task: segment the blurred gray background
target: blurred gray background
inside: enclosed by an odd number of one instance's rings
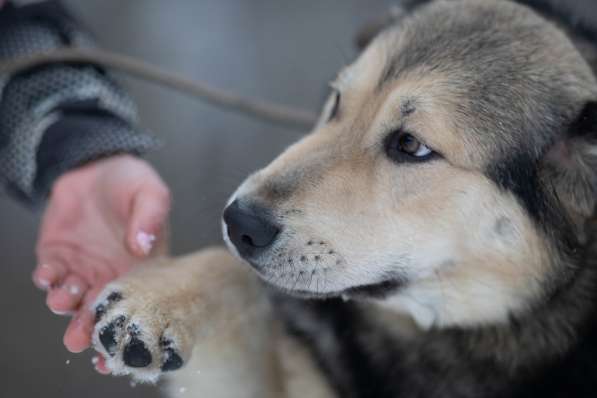
[[[316,111],[324,99],[327,83],[341,66],[353,59],[352,39],[356,30],[365,23],[383,14],[393,0],[126,0],[67,0],[66,4],[95,34],[103,47],[138,57],[184,76],[240,93]],[[122,80],[139,104],[143,125],[163,139],[166,145],[162,150],[149,156],[173,191],[174,207],[172,215],[173,249],[175,253],[185,253],[206,245],[220,242],[219,215],[226,198],[249,172],[267,163],[286,146],[300,137],[301,133],[219,110],[165,89],[123,77]],[[24,209],[4,198],[0,198],[0,251],[1,255],[0,294],[1,331],[0,336],[0,397],[158,397],[160,388],[143,386],[131,387],[127,379],[101,376],[93,371],[89,353],[74,355],[67,352],[61,341],[67,320],[51,314],[45,307],[45,296],[34,289],[29,276],[35,264],[33,252],[39,215]],[[597,21],[597,5],[594,0],[575,0],[570,3],[583,9],[584,14]]]

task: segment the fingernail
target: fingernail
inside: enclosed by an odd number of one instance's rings
[[[74,314],[74,312],[72,311],[65,311],[55,310],[51,308],[50,307],[51,312],[55,314],[55,315],[64,316],[69,316]]]
[[[42,278],[38,278],[36,279],[38,287],[44,290],[45,290],[49,289],[51,284],[50,283],[48,280]]]
[[[37,271],[35,273],[34,281],[37,287],[41,289],[46,290],[52,288],[52,284],[48,278],[52,278],[55,275],[54,270],[50,265],[46,264],[42,264],[37,267]],[[40,270],[42,270],[43,277],[38,274],[40,274]]]
[[[155,235],[154,235],[142,231],[138,232],[136,236],[136,240],[139,246],[143,252],[146,255],[150,253],[153,247],[153,245],[156,239]]]
[[[99,362],[99,356],[93,356],[91,360],[91,361],[95,368],[96,366]]]

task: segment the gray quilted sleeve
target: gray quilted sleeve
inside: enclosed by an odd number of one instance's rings
[[[100,157],[122,152],[141,154],[156,145],[156,140],[138,131],[135,107],[131,100],[102,69],[94,65],[78,65],[55,64],[31,69],[12,76],[0,76],[0,181],[8,192],[16,195],[25,202],[36,203],[46,196],[54,180],[64,171]],[[23,7],[7,6],[0,11],[0,60],[12,58],[66,46],[90,46],[92,41],[80,31],[72,20],[56,2],[45,2]]]

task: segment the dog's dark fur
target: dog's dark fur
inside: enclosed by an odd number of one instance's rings
[[[435,24],[428,24],[429,31],[417,33],[432,36],[414,40],[388,66],[383,79],[390,79],[413,66],[432,69],[455,68],[451,72],[482,76],[481,85],[467,87],[477,101],[473,110],[463,108],[463,113],[472,117],[481,117],[479,131],[493,131],[498,137],[503,126],[521,137],[517,147],[494,140],[494,156],[486,167],[486,174],[502,189],[513,193],[558,249],[556,262],[561,270],[552,290],[531,311],[521,316],[512,315],[507,323],[473,328],[457,327],[435,329],[408,340],[397,337],[357,303],[334,300],[306,302],[279,296],[275,300],[291,331],[309,346],[341,397],[597,397],[597,282],[596,278],[597,254],[590,221],[596,192],[595,163],[589,156],[581,160],[574,158],[579,145],[592,145],[597,137],[597,103],[587,103],[580,109],[576,100],[554,96],[561,84],[554,75],[553,92],[546,86],[541,98],[528,95],[534,109],[525,114],[517,111],[512,89],[525,79],[524,61],[516,60],[515,44],[491,29],[491,23],[508,24],[498,16],[477,14],[478,20],[464,24],[454,23],[461,29],[444,36],[434,36]],[[568,10],[560,10],[554,1],[529,0],[530,5],[567,31],[590,63],[594,60],[594,49],[587,44],[597,39],[596,31],[580,20],[574,21]],[[432,1],[410,1],[405,8],[407,14],[423,9]],[[501,97],[484,97],[491,85],[502,86]],[[550,156],[558,145],[563,145],[565,154]],[[438,18],[458,19],[459,15],[439,14]],[[580,204],[581,208],[571,208],[571,202]],[[369,39],[361,36],[359,41],[363,44]],[[497,49],[503,49],[503,54],[491,53]],[[507,62],[500,64],[499,57],[507,58]],[[450,30],[436,29],[441,35]],[[499,119],[500,125],[487,126]],[[445,64],[447,58],[458,61]],[[488,116],[483,112],[499,112]]]

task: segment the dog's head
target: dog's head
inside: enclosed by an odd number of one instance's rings
[[[332,92],[314,131],[283,153],[267,167],[251,176],[234,194],[224,214],[225,237],[230,247],[251,264],[266,282],[294,294],[315,297],[337,296],[370,297],[385,305],[410,312],[420,324],[470,324],[498,321],[511,312],[522,311],[556,288],[571,273],[570,260],[583,244],[583,224],[592,213],[597,188],[593,157],[597,150],[590,142],[597,117],[597,85],[590,67],[566,34],[528,8],[505,1],[479,0],[439,0],[420,7],[377,35],[354,63],[341,71],[332,85]]]

